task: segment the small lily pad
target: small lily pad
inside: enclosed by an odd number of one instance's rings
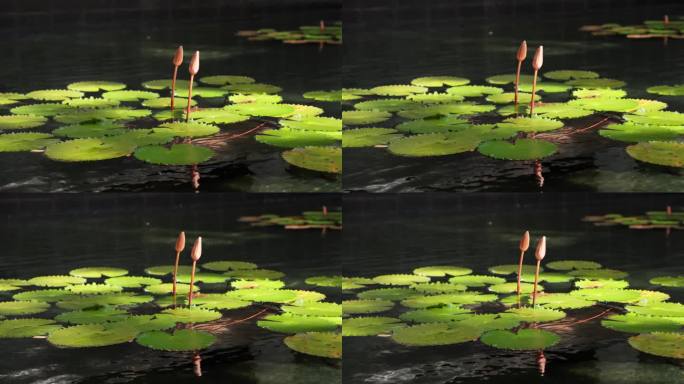
[[[354,318],[347,318],[343,319],[342,330],[342,334],[344,337],[365,336],[375,336],[381,334],[386,334],[391,332],[395,329],[404,325],[399,319],[390,317],[356,317]]]
[[[575,287],[584,289],[599,288],[616,288],[620,289],[629,287],[629,282],[625,280],[605,279],[584,279],[575,282]]]
[[[602,265],[596,262],[583,260],[557,260],[545,264],[546,267],[551,269],[564,271],[586,269],[597,269],[602,268]]]
[[[319,101],[338,102],[342,100],[342,92],[333,90],[331,91],[313,91],[305,92],[303,95],[304,98],[311,99]]]
[[[382,99],[370,100],[357,103],[353,107],[358,110],[375,111],[396,112],[402,110],[408,109],[417,106],[416,102],[407,99],[397,98],[392,98],[388,99]]]
[[[125,288],[141,288],[144,286],[161,284],[162,280],[155,278],[148,277],[142,276],[120,276],[106,279],[104,283],[113,286],[117,286]]]
[[[480,144],[481,140],[477,135],[461,134],[455,133],[439,133],[423,134],[400,138],[390,141],[388,149],[393,154],[402,156],[413,157],[423,157],[451,155],[460,153],[473,151]]]
[[[196,305],[209,309],[228,310],[242,308],[250,306],[252,303],[251,301],[247,301],[236,299],[229,297],[224,294],[202,294],[193,298],[193,305]]]
[[[368,300],[373,300],[378,299],[394,301],[401,300],[416,295],[416,291],[411,288],[398,287],[394,288],[383,288],[373,289],[357,293],[358,298]]]
[[[619,332],[636,333],[663,332],[674,332],[679,331],[682,327],[682,323],[666,317],[656,317],[639,315],[632,313],[628,313],[623,315],[612,315],[605,318],[601,321],[601,325],[605,327]]]
[[[603,302],[633,303],[639,301],[641,295],[638,290],[611,288],[593,288],[589,289],[581,289],[572,291],[568,294],[582,297],[588,300]]]
[[[453,87],[446,90],[447,94],[463,96],[464,97],[479,97],[487,95],[491,95],[500,94],[504,92],[502,88],[490,86],[474,85],[467,85],[465,86],[461,86]]]
[[[86,324],[57,329],[49,333],[47,340],[52,344],[59,347],[70,348],[96,347],[113,345],[128,342],[134,339],[139,332],[129,327],[121,327],[107,326],[103,324]]]
[[[157,98],[147,99],[142,102],[141,105],[148,108],[157,109],[169,108],[171,104],[171,97],[158,97]],[[177,107],[187,107],[188,99],[179,97],[174,97],[174,105]],[[196,106],[197,104],[196,100],[191,100],[191,106]]]
[[[211,76],[206,76],[199,79],[201,83],[217,86],[231,84],[250,84],[255,82],[255,79],[247,76],[233,75],[213,75]],[[188,82],[183,86],[187,87]]]
[[[119,309],[107,308],[97,308],[99,309],[80,310],[69,312],[65,312],[55,317],[55,320],[66,323],[75,324],[90,324],[103,323],[111,321],[118,321],[126,318],[128,315],[127,311]]]
[[[591,71],[581,70],[555,70],[553,71],[545,72],[544,77],[555,80],[560,80],[583,79],[592,79],[599,78],[599,74],[595,72]]]
[[[627,147],[626,150],[629,155],[635,159],[644,162],[653,164],[680,168],[684,167],[684,143],[672,141],[652,141],[648,142],[642,142]]]
[[[282,102],[283,98],[278,95],[264,94],[260,94],[234,94],[229,96],[228,100],[233,103],[278,103]]]
[[[257,288],[252,289],[241,289],[227,292],[226,295],[231,298],[246,301],[280,303],[289,303],[293,302],[297,299],[297,295],[296,291],[279,289]]]
[[[684,134],[684,128],[672,126],[656,126],[640,124],[625,123],[623,124],[611,124],[600,130],[599,134],[604,137],[614,140],[629,142],[667,141],[676,139]]]
[[[145,271],[147,274],[159,276],[163,276],[168,275],[173,273],[174,269],[174,265],[162,265],[160,266],[155,266],[146,268]],[[178,273],[184,273],[186,274],[191,273],[192,267],[185,265],[179,265],[178,269]]]
[[[456,305],[444,306],[446,307],[435,308],[419,309],[406,312],[400,315],[400,319],[405,321],[417,323],[448,323],[457,322],[465,319],[467,314],[471,313],[469,310]]]
[[[125,84],[119,82],[107,81],[79,81],[67,85],[67,89],[72,90],[84,92],[112,91],[119,90],[126,88]]]
[[[488,288],[489,291],[497,293],[509,293],[516,292],[517,288],[517,283],[513,282],[491,285]],[[521,293],[532,293],[533,291],[534,285],[529,283],[521,283]],[[539,291],[543,291],[544,287],[538,284],[536,289]]]
[[[224,273],[225,277],[226,276],[237,278],[248,279],[277,279],[281,278],[285,276],[285,274],[279,271],[267,269],[242,269],[240,270],[231,270]]]
[[[397,343],[408,346],[430,346],[456,344],[475,340],[481,335],[481,331],[475,328],[469,327],[451,327],[450,325],[442,323],[430,323],[398,328],[393,331],[392,338]]]
[[[81,295],[104,294],[115,293],[120,292],[124,289],[119,286],[113,286],[106,284],[89,283],[91,284],[86,284],[72,285],[65,287],[65,290],[69,291],[73,293]]]
[[[573,309],[590,307],[596,304],[594,301],[564,293],[546,293],[537,296],[536,303],[547,308],[558,309]]]
[[[0,134],[0,152],[19,152],[36,150],[44,148],[49,145],[56,143],[58,140],[49,134],[28,132],[30,133],[20,133]]]
[[[80,284],[84,284],[87,280],[81,277],[61,275],[52,275],[50,276],[40,276],[27,280],[31,285],[47,287],[65,287],[71,285]]]
[[[466,275],[464,276],[459,276],[453,277],[449,279],[449,283],[456,284],[461,284],[465,285],[469,287],[483,287],[486,285],[504,284],[507,281],[505,279],[497,276],[481,275]]]
[[[52,319],[32,318],[23,318],[19,319],[0,320],[0,338],[27,338],[45,335],[62,327]]]
[[[389,119],[391,116],[390,112],[380,111],[352,110],[354,111],[342,111],[342,120],[344,124],[349,125],[363,125],[377,123],[382,122]]]
[[[429,283],[419,283],[411,285],[411,289],[419,292],[428,294],[433,293],[445,293],[459,291],[463,291],[467,290],[467,286],[458,284],[447,283],[443,282],[431,282]]]
[[[342,307],[340,304],[328,302],[307,302],[300,305],[285,305],[281,307],[284,312],[300,316],[336,317],[342,317]]]
[[[518,139],[513,143],[498,140],[490,141],[483,143],[478,147],[478,151],[484,155],[498,159],[513,160],[535,160],[550,156],[557,151],[557,146],[553,143],[547,141],[535,139]]]
[[[234,84],[221,87],[231,93],[256,94],[273,94],[281,92],[282,88],[275,85],[270,84],[256,83],[246,84]]]
[[[302,333],[291,336],[285,338],[284,343],[291,349],[300,353],[322,357],[339,359],[342,355],[342,335],[337,333],[315,332],[309,332],[307,333]]]
[[[68,162],[91,161],[95,161],[111,159],[122,157],[129,154],[126,150],[116,145],[105,142],[97,138],[84,138],[82,139],[77,139],[60,142],[47,146],[45,153],[47,157],[53,160]]]
[[[472,269],[456,266],[429,266],[427,267],[422,267],[414,269],[413,272],[416,275],[433,277],[456,276],[467,275],[472,273]]]
[[[656,285],[659,285],[667,287],[684,287],[684,276],[662,276],[660,277],[656,277],[649,280],[649,283]]]
[[[42,116],[22,115],[4,115],[0,117],[0,130],[4,130],[25,129],[38,127],[43,125],[47,122],[47,118]]]
[[[392,140],[401,137],[397,130],[386,128],[360,128],[356,129],[346,130],[342,132],[342,145],[344,148],[363,147],[370,147],[378,145],[386,145]]]
[[[320,146],[333,145],[339,142],[341,136],[339,132],[309,131],[297,130],[282,128],[280,129],[273,129],[261,131],[259,135],[255,136],[256,141],[269,145],[280,147],[289,148],[312,146]]]
[[[489,76],[486,80],[488,83],[493,84],[501,85],[510,84],[514,83],[516,79],[516,74],[503,74],[499,75]],[[533,80],[533,75],[526,75],[522,74],[519,78],[520,84],[532,84]],[[541,81],[539,78],[537,81]]]
[[[649,316],[674,317],[684,317],[684,304],[665,302],[652,302],[645,306],[629,305],[624,308],[635,314]]]
[[[508,118],[496,125],[502,128],[512,128],[520,132],[545,132],[555,130],[563,127],[564,125],[562,121],[538,117],[530,118],[532,117],[516,117],[512,118]]]
[[[620,89],[600,88],[595,89],[577,89],[572,92],[573,96],[579,98],[618,98],[625,97],[628,93],[625,91]]]
[[[480,339],[483,343],[499,349],[522,350],[539,350],[547,348],[556,344],[560,341],[560,337],[554,333],[548,331],[537,329],[521,329],[516,333],[505,330],[495,330],[484,333]]]
[[[570,275],[587,279],[622,279],[628,276],[628,273],[619,270],[611,269],[579,269],[568,272],[569,276]]]
[[[497,104],[504,104],[513,103],[514,101],[515,94],[511,92],[512,93],[503,93],[487,96],[486,99],[489,102]],[[530,93],[518,92],[518,101],[521,103],[530,103],[532,99],[532,95]],[[534,100],[536,101],[541,100],[541,96],[536,93]]]
[[[149,285],[144,288],[144,291],[153,294],[159,295],[172,293],[173,289],[173,283],[163,283],[161,284]],[[178,283],[176,286],[176,290],[178,294],[183,294],[187,295],[189,293],[190,285],[186,284]],[[199,292],[199,287],[195,286],[193,288],[193,292]]]
[[[684,359],[684,334],[680,333],[656,332],[652,332],[630,337],[628,341],[631,346],[639,351],[654,355],[671,358]]]
[[[487,269],[492,273],[502,275],[506,275],[513,274],[518,272],[518,264],[507,264],[505,265],[501,265],[493,266]],[[536,270],[535,266],[527,265],[523,265],[522,269],[522,273],[525,274],[530,273],[534,274]],[[540,272],[544,270],[543,268],[540,268]]]
[[[222,317],[221,313],[217,311],[196,307],[175,307],[177,308],[163,310],[162,313],[173,317],[176,322],[183,323],[198,323],[214,321]]]
[[[145,146],[137,149],[133,155],[138,159],[152,164],[171,165],[193,165],[202,163],[210,159],[214,156],[214,152],[208,148],[196,145],[188,144],[175,144],[168,148],[161,146]]]
[[[370,89],[375,94],[383,96],[406,96],[411,94],[422,93],[426,93],[428,90],[428,88],[422,86],[410,85],[387,85],[375,87]]]
[[[453,293],[449,293],[436,295],[418,296],[411,297],[401,301],[401,305],[410,308],[427,308],[448,305],[461,305],[474,304],[484,302],[490,302],[498,300],[498,296],[493,294],[481,294],[477,292],[455,292]]]
[[[369,300],[365,300],[361,299],[359,300],[346,300],[342,302],[343,312],[345,315],[354,314],[363,314],[383,312],[387,311],[394,307],[394,303],[392,301],[379,299]]]
[[[341,317],[328,317],[306,316],[301,316],[288,313],[277,315],[267,315],[257,322],[258,326],[274,332],[287,333],[314,332],[324,332],[336,330],[341,324]]]
[[[210,270],[215,271],[223,272],[231,270],[241,270],[256,269],[257,265],[253,263],[249,262],[239,261],[230,261],[215,261],[202,264],[202,268]]]
[[[111,91],[103,93],[102,96],[105,100],[106,99],[116,100],[124,102],[131,102],[159,98],[160,96],[158,93],[145,91],[127,90],[120,90],[118,91]]]
[[[451,76],[428,76],[426,77],[422,77],[416,78],[411,81],[411,84],[422,87],[431,87],[454,86],[460,86],[468,84],[470,80],[461,77]]]
[[[168,351],[195,351],[207,348],[216,341],[216,337],[210,333],[205,331],[185,329],[175,330],[172,334],[161,331],[151,331],[140,334],[136,339],[139,344],[152,349]]]
[[[566,81],[565,83],[572,86],[576,88],[620,88],[626,86],[626,82],[614,79],[604,78],[594,78],[592,79],[578,79]]]
[[[566,317],[566,313],[562,311],[554,309],[541,307],[540,306],[532,307],[526,307],[513,308],[506,311],[506,315],[513,317],[525,322],[531,323],[550,322],[562,319]]]
[[[391,274],[389,275],[383,275],[377,276],[373,279],[376,284],[389,285],[410,285],[416,283],[422,283],[429,282],[430,278],[425,276],[406,274]]]
[[[44,312],[48,310],[51,304],[47,303],[38,301],[2,301],[0,304],[0,315],[29,315],[36,314]]]
[[[395,127],[398,131],[417,134],[426,133],[441,133],[462,131],[470,126],[470,124],[468,120],[455,116],[446,116],[446,117],[426,119],[421,119],[409,121],[400,124]]]
[[[74,90],[62,89],[49,89],[47,90],[39,90],[30,92],[26,94],[27,97],[33,99],[37,100],[52,101],[62,101],[71,98],[80,98],[85,94],[82,92]]]
[[[12,108],[10,112],[15,115],[49,116],[54,116],[58,114],[68,113],[74,109],[71,106],[60,103],[41,103],[37,104],[24,105]],[[75,100],[82,100],[80,99],[72,99]]]
[[[285,161],[295,166],[315,171],[338,174],[342,172],[342,150],[338,147],[305,147],[303,148],[296,148],[285,152],[281,155]]]
[[[306,284],[319,286],[326,287],[340,287],[342,283],[342,276],[314,276],[306,279],[305,282]]]
[[[75,276],[85,278],[91,278],[114,277],[122,276],[128,274],[128,270],[120,268],[112,267],[86,267],[72,270],[68,273],[72,276]]]
[[[71,138],[99,138],[107,136],[113,136],[122,134],[126,132],[125,126],[119,123],[102,121],[102,122],[87,124],[76,124],[64,126],[53,130],[52,133],[56,136]]]
[[[230,286],[236,289],[253,289],[258,288],[275,289],[279,289],[285,286],[284,282],[280,280],[262,279],[245,279],[243,280],[239,280],[231,281]]]

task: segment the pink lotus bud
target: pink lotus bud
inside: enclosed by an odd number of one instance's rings
[[[535,253],[535,257],[537,261],[541,261],[545,257],[546,251],[546,237],[542,235],[542,238],[538,241]]]
[[[200,60],[200,53],[201,52],[197,51],[193,54],[189,67],[189,73],[194,76],[195,75],[199,72]]]
[[[517,56],[516,56],[518,61],[524,61],[526,57],[527,53],[527,45],[526,41],[522,41],[517,52]]]
[[[185,234],[182,230],[178,236],[175,246],[176,253],[177,252],[181,252],[184,250],[185,246]]]
[[[543,46],[539,46],[535,52],[535,54],[533,60],[532,65],[535,70],[539,70],[542,66],[543,62]]]
[[[529,231],[525,231],[520,241],[519,248],[521,252],[525,252],[529,249],[530,241],[530,236]]]
[[[179,46],[176,51],[176,52],[172,61],[175,67],[176,65],[177,67],[181,65],[183,61],[183,47],[181,46]]]
[[[198,237],[195,241],[191,252],[191,256],[192,260],[196,262],[200,259],[202,251],[202,238]]]

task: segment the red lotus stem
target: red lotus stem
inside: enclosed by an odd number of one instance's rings
[[[177,276],[179,264],[180,256],[181,252],[185,249],[185,235],[183,231],[181,231],[178,237],[175,245],[176,257],[174,266],[173,279],[173,283],[172,294],[175,300],[177,289]]]
[[[192,89],[194,80],[194,76],[198,73],[200,64],[200,52],[196,51],[193,55],[189,67],[190,79],[188,101],[186,115],[186,122],[189,121],[191,111],[192,93]]]
[[[536,84],[539,70],[542,66],[543,62],[543,46],[539,46],[536,51],[533,59],[532,64],[534,71],[532,90],[530,105],[530,116],[532,116],[534,111],[535,100],[536,90]]]
[[[172,62],[174,66],[171,89],[171,101],[170,106],[172,111],[174,110],[175,102],[175,89],[177,74],[178,69],[182,63],[183,59],[183,47],[179,46],[177,49]]]
[[[536,267],[534,284],[533,295],[533,306],[537,305],[536,304],[536,300],[538,288],[538,283],[540,267],[541,262],[545,256],[546,250],[546,237],[542,236],[537,245],[535,253],[536,262],[537,260]]]
[[[525,231],[520,241],[519,248],[520,251],[519,264],[517,280],[517,294],[520,295],[521,291],[521,278],[523,262],[524,257],[524,253],[528,250],[530,242],[530,238],[529,231]]]
[[[195,241],[191,253],[191,257],[193,261],[191,275],[188,299],[188,306],[192,305],[193,292],[193,288],[195,279],[196,265],[197,261],[200,259],[202,251],[202,238],[198,237]]]
[[[514,103],[516,110],[518,103],[518,94],[520,75],[522,63],[525,59],[527,54],[527,46],[526,41],[522,41],[517,52],[516,59],[517,57],[517,69],[516,73],[515,86]]]

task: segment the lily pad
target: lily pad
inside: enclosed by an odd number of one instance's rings
[[[493,294],[480,294],[477,292],[456,292],[454,293],[449,293],[436,295],[418,296],[411,297],[401,301],[401,305],[410,308],[427,308],[454,304],[461,305],[474,304],[482,302],[490,302],[498,300],[498,296]]]
[[[594,301],[564,293],[546,293],[537,296],[536,303],[547,308],[558,309],[573,309],[590,307],[596,304]]]
[[[399,98],[390,98],[388,99],[382,99],[370,100],[357,103],[354,106],[355,109],[360,110],[373,111],[396,112],[402,110],[413,108],[418,106],[416,102],[407,99]]]
[[[38,301],[2,301],[0,304],[0,315],[27,315],[36,314],[44,312],[48,310],[51,304],[47,303]]]
[[[106,284],[89,283],[89,284],[72,285],[65,287],[65,290],[69,291],[76,294],[86,295],[99,294],[105,294],[121,292],[123,288],[119,286],[113,286]]]
[[[538,117],[531,118],[529,117],[516,117],[512,118],[508,118],[496,125],[502,128],[511,128],[521,132],[543,132],[555,130],[563,127],[564,125],[562,121]]]
[[[405,122],[400,124],[395,127],[399,131],[411,133],[443,133],[452,131],[453,132],[462,131],[470,126],[470,124],[468,120],[455,116],[446,116],[446,117],[426,119],[419,119]]]
[[[392,301],[379,299],[369,300],[362,300],[346,300],[342,302],[343,312],[345,315],[354,314],[363,314],[383,312],[387,311],[393,308],[394,304]]]
[[[122,157],[128,155],[127,151],[119,146],[105,142],[97,138],[83,138],[55,143],[47,146],[45,153],[47,157],[53,160],[68,162],[89,161],[95,161],[104,160]]]
[[[416,295],[416,291],[411,288],[397,287],[395,288],[383,288],[373,289],[361,292],[357,294],[358,298],[368,300],[373,300],[378,299],[394,301],[402,300],[409,297]]]
[[[486,101],[497,104],[504,104],[513,103],[514,101],[515,94],[511,92],[512,93],[504,93],[492,95],[486,97]],[[529,93],[519,92],[518,97],[518,101],[521,103],[530,103],[532,99],[532,95]],[[534,100],[536,101],[541,100],[541,96],[536,93]]]
[[[579,79],[566,81],[565,83],[572,86],[576,88],[622,88],[627,84],[623,81],[614,79],[604,78],[595,78],[593,79]]]
[[[116,100],[124,102],[133,102],[143,100],[155,99],[160,97],[159,93],[145,91],[127,90],[122,90],[118,91],[112,91],[103,93],[102,96],[105,99]]]
[[[319,286],[326,287],[340,287],[342,283],[342,276],[314,276],[306,279],[305,282],[306,284]]]
[[[193,165],[202,163],[210,159],[214,156],[214,152],[208,148],[196,145],[188,144],[175,144],[168,148],[161,146],[145,146],[137,149],[133,155],[138,159],[152,164],[169,165]]]
[[[216,341],[216,337],[210,333],[205,331],[185,329],[175,330],[172,334],[161,331],[151,331],[140,334],[136,339],[139,344],[152,349],[168,351],[195,351],[207,348]]]
[[[414,269],[413,272],[416,275],[433,277],[456,276],[467,275],[472,273],[472,269],[456,266],[429,266],[427,267],[422,267]]]
[[[162,313],[173,317],[176,322],[183,323],[198,323],[214,321],[222,317],[221,313],[217,311],[196,307],[175,307],[177,308],[163,310]]]
[[[322,357],[339,359],[342,355],[342,338],[341,334],[335,333],[313,332],[306,333],[302,333],[291,336],[285,338],[284,343],[291,349],[300,353]]]
[[[69,291],[62,289],[42,289],[40,290],[34,290],[26,291],[15,294],[12,298],[19,301],[35,301],[50,302],[54,302],[73,297],[75,294]]]
[[[99,138],[107,136],[113,136],[122,134],[126,132],[125,126],[119,123],[103,121],[103,122],[87,124],[78,124],[63,126],[52,131],[52,134],[56,136],[71,138]]]
[[[649,280],[650,284],[658,285],[668,287],[684,287],[684,276],[663,276],[659,277],[656,277]]]
[[[618,112],[628,112],[636,110],[639,108],[639,102],[633,99],[619,98],[580,98],[568,102],[568,105],[579,107],[585,109],[597,111]]]
[[[67,85],[67,89],[72,90],[84,92],[88,92],[111,91],[120,90],[126,88],[125,84],[119,82],[107,81],[79,81]]]
[[[70,348],[96,347],[113,345],[128,342],[134,339],[139,332],[129,327],[114,327],[101,324],[88,324],[86,325],[78,325],[55,330],[49,333],[47,340],[52,344],[59,347]]]
[[[411,81],[411,84],[422,87],[431,87],[454,86],[460,86],[468,84],[470,80],[461,77],[451,76],[428,76],[426,77],[422,77],[416,78]]]
[[[381,334],[386,334],[391,332],[395,329],[404,326],[400,319],[389,317],[356,317],[354,318],[347,318],[343,319],[342,330],[342,334],[344,337],[365,336],[375,336]]]
[[[111,321],[118,321],[126,318],[128,315],[127,311],[119,309],[107,308],[97,308],[99,309],[80,310],[69,312],[65,312],[55,317],[55,320],[65,323],[76,324],[90,324],[103,323]]]
[[[300,305],[286,305],[281,307],[282,310],[287,313],[300,316],[336,317],[342,317],[342,307],[340,304],[328,302],[307,302]]]
[[[435,308],[419,309],[406,312],[400,315],[400,319],[408,322],[421,323],[448,323],[457,322],[465,319],[467,314],[471,313],[469,310],[456,305],[450,305],[445,307]]]
[[[0,130],[4,130],[25,129],[38,127],[43,125],[47,122],[47,118],[42,116],[22,115],[4,115],[0,117]]]
[[[493,266],[487,269],[492,273],[502,275],[506,275],[513,274],[518,272],[518,264],[506,264],[502,265]],[[531,265],[522,265],[522,273],[525,274],[530,273],[534,274],[536,270],[536,267]],[[544,270],[543,268],[540,268],[540,272]]]
[[[174,265],[161,265],[159,266],[154,266],[146,268],[145,271],[147,274],[159,276],[163,276],[168,275],[173,273],[174,269]],[[179,265],[178,269],[178,273],[184,273],[186,274],[191,273],[192,267],[185,265]],[[205,267],[209,263],[202,265]],[[209,269],[211,268],[206,268]]]
[[[321,172],[334,173],[342,173],[342,150],[338,147],[306,147],[302,148],[297,148],[284,152],[282,156],[284,160],[293,165],[298,167]]]
[[[49,116],[54,116],[58,114],[67,113],[74,110],[71,106],[60,103],[40,103],[36,104],[24,105],[12,108],[10,112],[15,115]],[[82,100],[80,99],[72,99],[75,100]]]
[[[224,107],[225,110],[239,115],[258,116],[281,117],[285,117],[293,114],[295,110],[292,106],[285,104],[261,103],[243,103],[241,104],[235,104]]]
[[[173,283],[163,283],[161,284],[149,285],[144,288],[144,291],[152,294],[159,295],[168,294],[173,292]],[[176,292],[179,294],[183,294],[188,295],[190,288],[190,284],[176,283]],[[193,286],[193,292],[199,292],[200,288],[196,286]]]
[[[401,111],[397,114],[401,117],[409,119],[423,119],[432,117],[454,115],[473,115],[488,112],[493,110],[497,107],[487,104],[479,104],[468,102],[463,102],[459,103],[434,104],[422,107],[413,108]]]
[[[602,268],[602,265],[596,262],[583,260],[557,260],[545,264],[546,267],[551,269],[564,271],[586,269],[597,269]]]
[[[0,134],[0,152],[17,152],[37,150],[44,148],[59,141],[52,136],[53,135],[42,133],[35,133],[32,132],[28,133],[20,133]]]
[[[136,295],[132,293],[124,292],[116,293],[93,295],[76,295],[64,298],[57,302],[57,307],[69,310],[74,310],[92,308],[104,306],[127,307],[133,307],[153,300],[153,296],[141,295]]]
[[[642,142],[627,147],[626,150],[629,155],[635,159],[644,162],[653,164],[680,168],[684,167],[684,143],[669,141],[652,141],[648,142]]]
[[[79,277],[74,276],[58,275],[52,275],[48,276],[40,276],[27,280],[31,285],[47,287],[65,287],[71,285],[80,284],[84,284],[86,281],[86,279]]]
[[[231,270],[239,270],[256,269],[257,265],[253,263],[249,262],[239,261],[228,261],[215,261],[202,264],[202,268],[210,270],[215,271],[223,272]]]
[[[631,313],[621,315],[612,315],[603,319],[600,324],[605,327],[619,332],[636,333],[663,332],[672,332],[679,331],[682,327],[682,323],[677,321],[672,320],[666,317],[657,317],[638,315]]]
[[[375,111],[357,110],[352,111],[342,111],[342,117],[343,123],[347,125],[361,125],[377,123],[387,120],[391,117],[390,113],[383,111]]]
[[[485,142],[478,147],[478,151],[484,155],[498,159],[513,160],[535,160],[550,156],[557,151],[557,146],[553,143],[547,141],[535,139],[518,139],[513,143],[498,140]]]
[[[491,285],[488,288],[489,291],[497,293],[509,293],[516,292],[517,288],[517,283],[513,282]],[[521,283],[521,293],[533,293],[534,284],[526,283]],[[543,291],[544,287],[538,284],[536,289],[539,291]]]
[[[684,304],[667,302],[652,302],[645,306],[629,305],[625,307],[629,312],[640,315],[650,316],[673,317],[684,317]]]
[[[577,89],[572,92],[573,96],[579,98],[621,98],[626,96],[627,92],[623,90],[619,89],[601,88],[595,89]]]
[[[256,94],[273,94],[281,92],[283,88],[270,84],[253,83],[249,84],[234,84],[221,87],[231,93]]]
[[[413,94],[406,96],[406,99],[411,101],[425,104],[429,104],[450,103],[462,101],[465,97],[460,95],[454,94],[444,93],[440,93],[434,92],[436,93]]]
[[[525,322],[532,323],[551,322],[566,318],[566,313],[559,310],[537,306],[536,307],[526,306],[516,308],[511,308],[505,312],[506,315],[520,320]]]
[[[157,285],[162,283],[162,280],[155,278],[140,276],[121,276],[119,277],[115,277],[109,278],[105,280],[105,284],[112,286],[117,286],[125,288],[141,288],[148,285]]]
[[[258,326],[274,332],[287,333],[314,332],[324,332],[336,330],[341,324],[341,317],[328,317],[306,316],[301,316],[288,313],[277,315],[267,315],[257,322]]]
[[[468,85],[464,86],[460,86],[454,87],[447,89],[447,94],[453,95],[457,95],[465,97],[479,97],[487,95],[491,95],[500,94],[504,92],[502,88],[490,86],[474,85]]]
[[[422,86],[410,85],[387,85],[371,88],[370,90],[377,95],[386,96],[406,96],[411,94],[422,93],[426,93],[428,90],[428,88]]]
[[[279,271],[267,269],[243,269],[241,270],[233,270],[225,272],[223,276],[246,279],[277,279],[281,278],[285,276],[285,274]]]
[[[575,282],[575,286],[578,288],[588,289],[595,288],[616,288],[620,289],[629,287],[629,282],[625,280],[605,279],[584,279]]]
[[[122,276],[128,274],[128,270],[120,268],[112,267],[85,267],[72,270],[68,273],[72,276],[75,276],[85,278],[91,278],[114,277]]]
[[[552,119],[565,119],[585,117],[593,114],[592,110],[585,109],[581,106],[573,105],[569,103],[545,103],[534,107],[535,116]]]
[[[463,291],[467,290],[467,286],[458,284],[447,283],[443,282],[431,282],[429,283],[421,283],[410,285],[411,289],[419,292],[428,294],[433,293],[445,293],[459,291]]]
[[[491,84],[503,85],[508,84],[513,84],[516,79],[516,74],[503,74],[499,75],[489,76],[486,81]],[[532,84],[533,80],[533,75],[527,75],[521,74],[519,80],[520,80],[519,84]],[[538,83],[542,80],[538,78]]]
[[[62,327],[52,319],[32,318],[22,318],[20,319],[0,320],[0,338],[27,338],[45,335]]]
[[[66,124],[76,124],[106,120],[130,120],[145,117],[151,115],[151,110],[145,109],[136,109],[120,107],[114,108],[85,109],[54,116],[55,121]]]
[[[646,89],[646,92],[660,95],[671,96],[684,96],[684,85],[662,85],[658,86],[653,86]]]
[[[280,120],[279,123],[282,127],[295,130],[314,131],[337,132],[342,131],[342,120],[331,117],[311,116],[313,117],[306,117],[295,120]]]
[[[537,92],[550,93],[564,93],[571,89],[572,87],[566,84],[553,82],[548,82],[540,83],[538,82],[535,88]],[[522,92],[532,92],[532,84],[522,84],[517,88]]]
[[[587,279],[622,279],[628,276],[628,273],[619,270],[609,269],[580,269],[568,272],[569,276],[570,275]]]
[[[497,276],[481,275],[467,275],[465,276],[459,276],[453,277],[449,279],[449,283],[454,284],[461,284],[465,285],[469,287],[483,287],[486,285],[504,284],[507,281],[505,279]]]
[[[555,71],[544,72],[544,77],[555,80],[560,80],[583,79],[592,79],[599,78],[599,74],[595,72],[591,71],[581,70],[553,70]]]
[[[228,310],[242,308],[250,306],[252,303],[251,301],[247,301],[236,299],[229,297],[224,294],[202,294],[193,298],[193,305],[196,305],[209,309]]]
[[[62,89],[49,89],[47,90],[39,90],[30,92],[26,94],[27,97],[33,99],[37,100],[52,101],[62,101],[71,98],[80,98],[85,94],[82,92],[74,90]]]
[[[342,132],[342,144],[343,148],[362,147],[370,147],[378,145],[386,145],[392,140],[401,137],[397,130],[386,128],[360,128],[356,129],[346,130]]]
[[[333,145],[339,142],[341,136],[339,132],[306,131],[283,128],[279,129],[273,129],[261,131],[259,135],[254,138],[259,142],[269,145],[287,148],[303,147],[310,146],[320,146]]]
[[[111,108],[120,106],[120,101],[110,99],[98,98],[88,97],[90,98],[73,99],[69,99],[62,101],[62,104],[70,108],[92,109],[93,108]],[[67,108],[66,110],[60,111],[54,114],[63,113],[68,110]]]
[[[172,84],[172,79],[161,79],[159,80],[152,80],[144,82],[142,84],[144,88],[156,90],[170,89]],[[190,81],[177,79],[176,82],[176,88],[188,88]],[[195,85],[197,83],[192,83]]]
[[[214,125],[197,122],[175,122],[171,123],[165,123],[153,129],[154,132],[159,132],[178,137],[199,137],[210,136],[219,132],[220,128]]]
[[[373,279],[376,284],[389,285],[410,285],[416,283],[422,283],[429,282],[430,278],[425,276],[406,274],[390,274],[388,275],[383,275],[377,276]]]
[[[640,124],[625,123],[623,124],[610,124],[603,129],[599,130],[599,134],[604,137],[614,140],[629,142],[667,141],[676,139],[684,134],[684,127],[668,126],[656,126]]]
[[[560,341],[560,336],[554,333],[548,331],[537,329],[521,329],[516,333],[505,330],[494,330],[484,333],[480,339],[483,343],[499,349],[522,350],[539,350],[547,348],[556,344]]]
[[[282,102],[283,98],[278,95],[264,94],[260,94],[234,94],[229,96],[228,100],[233,103],[278,103]]]
[[[456,132],[454,133],[439,133],[423,134],[400,138],[390,141],[388,149],[393,154],[402,156],[415,157],[443,156],[472,151],[480,144],[481,138],[475,135]]]
[[[572,291],[568,294],[582,297],[588,300],[604,302],[633,303],[639,301],[641,295],[638,290],[611,288],[593,288],[589,289],[581,289]]]
[[[171,97],[156,97],[158,98],[147,99],[142,102],[141,105],[148,108],[157,109],[169,108],[171,104]],[[174,103],[176,108],[181,107],[186,108],[188,102],[187,98],[174,97]],[[197,102],[195,100],[191,100],[191,106],[196,106]]]
[[[451,327],[450,325],[441,323],[428,323],[394,329],[392,339],[397,343],[408,346],[430,346],[456,344],[475,340],[481,335],[481,331],[475,328],[469,327]]]
[[[252,289],[241,289],[227,292],[226,295],[231,298],[246,301],[280,303],[289,303],[293,302],[297,299],[297,295],[296,291],[279,289],[257,288]]]
[[[231,281],[230,286],[236,289],[253,289],[258,288],[275,289],[279,289],[285,286],[284,282],[280,280],[262,279],[245,279],[243,280],[239,280]]]
[[[630,337],[628,341],[631,346],[639,351],[654,355],[671,358],[684,359],[684,334],[680,333],[657,332],[653,332]]]

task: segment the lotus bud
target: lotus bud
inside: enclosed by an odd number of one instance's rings
[[[320,20],[319,25],[319,27],[320,31],[324,31],[325,29],[325,24],[324,20]]]
[[[516,56],[518,61],[523,61],[526,59],[527,51],[527,45],[526,41],[522,41],[517,52],[517,56]]]
[[[529,231],[525,231],[520,241],[519,248],[521,252],[526,252],[529,248],[530,242],[530,238]]]
[[[665,25],[669,24],[669,17],[668,15],[664,15],[664,23]]]
[[[543,64],[543,46],[539,46],[535,52],[535,53],[532,64],[533,68],[538,71],[542,66]]]
[[[176,51],[176,52],[172,61],[175,67],[176,66],[177,67],[181,65],[183,61],[183,47],[181,46],[179,46]]]
[[[184,231],[181,231],[178,236],[175,246],[175,247],[176,252],[180,252],[179,253],[183,251],[185,247],[185,236]]]
[[[199,72],[200,60],[200,52],[196,51],[193,55],[190,62],[189,69],[189,73],[194,76],[195,75]]]
[[[200,259],[202,251],[202,238],[198,237],[195,241],[191,252],[191,256],[192,260],[196,262]]]
[[[535,257],[537,261],[541,261],[545,257],[546,251],[546,237],[542,235],[542,238],[538,241],[535,253]]]

